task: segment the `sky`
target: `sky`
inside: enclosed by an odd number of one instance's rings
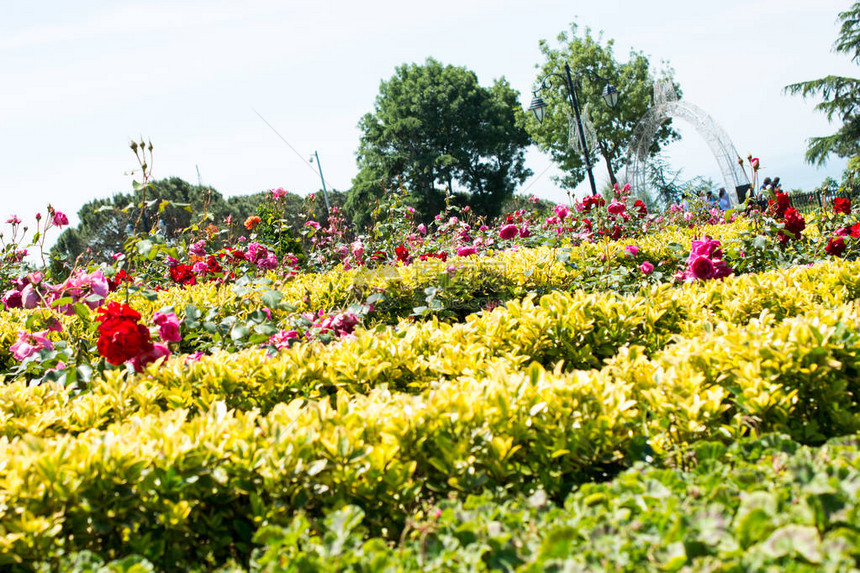
[[[615,56],[623,62],[631,49],[646,53],[656,74],[664,61],[672,67],[685,99],[706,111],[729,135],[740,154],[760,157],[764,176],[780,176],[785,188],[812,189],[827,176],[840,177],[846,161],[832,158],[824,169],[815,169],[802,160],[809,136],[830,134],[838,128],[812,109],[817,101],[784,94],[784,85],[832,74],[858,76],[858,67],[831,49],[838,32],[837,13],[850,7],[849,0],[640,1],[446,0],[418,3],[382,0],[347,1],[235,0],[126,2],[102,0],[19,2],[3,1],[0,46],[0,218],[16,214],[28,222],[49,203],[72,217],[86,201],[131,191],[137,163],[128,142],[142,138],[154,144],[153,178],[177,177],[211,186],[227,197],[282,187],[303,196],[320,188],[319,171],[307,160],[316,150],[328,187],[347,191],[357,171],[355,156],[360,136],[358,120],[372,109],[381,84],[403,63],[423,63],[428,57],[474,70],[483,86],[504,75],[527,107],[538,76],[540,39],[552,41],[574,21],[615,40]],[[720,181],[718,165],[693,127],[675,121],[683,139],[665,149],[671,166],[685,177],[704,176]],[[527,154],[527,165],[535,173],[518,191],[561,202],[567,195],[553,181],[554,167],[548,156],[533,148]],[[602,164],[594,167],[599,186],[606,178]],[[289,146],[256,114],[260,114],[288,142]],[[576,189],[576,196],[587,194],[587,183]]]

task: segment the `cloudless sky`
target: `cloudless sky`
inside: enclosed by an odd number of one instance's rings
[[[14,213],[28,220],[48,203],[72,215],[88,200],[131,190],[129,171],[137,167],[128,141],[142,137],[155,145],[154,178],[177,176],[196,184],[199,177],[227,197],[281,187],[303,195],[321,188],[317,168],[306,161],[316,149],[328,184],[339,191],[348,189],[355,174],[360,116],[371,111],[381,81],[390,78],[399,64],[424,61],[428,57],[474,70],[483,86],[504,75],[527,107],[541,60],[538,41],[552,40],[573,21],[616,40],[615,57],[624,61],[631,48],[646,53],[656,74],[664,60],[674,69],[685,99],[707,111],[731,137],[739,153],[760,156],[765,175],[779,175],[787,188],[813,188],[828,175],[839,178],[846,161],[833,159],[820,171],[803,163],[807,137],[836,131],[812,106],[817,102],[783,94],[784,85],[830,74],[857,76],[858,67],[830,50],[838,32],[837,13],[851,6],[848,0],[727,0],[720,2],[604,0],[457,0],[415,3],[385,0],[300,2],[283,0],[207,1],[152,0],[145,2],[43,0],[39,2],[3,2],[0,28],[0,218]],[[707,146],[692,127],[675,122],[684,139],[666,149],[673,168],[682,169],[684,179],[703,174],[719,182],[719,169]],[[520,190],[560,202],[567,198],[550,177],[556,172],[548,157],[533,148],[526,162],[535,174]],[[253,111],[257,110],[299,153],[294,153]],[[599,184],[606,170],[600,163],[595,169]]]

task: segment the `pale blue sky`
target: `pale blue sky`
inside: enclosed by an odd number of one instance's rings
[[[146,2],[47,1],[28,3],[4,0],[0,30],[0,217],[15,213],[27,219],[49,202],[72,215],[88,200],[131,189],[131,178],[123,174],[136,166],[127,142],[142,135],[155,145],[154,177],[178,176],[196,183],[198,165],[203,181],[227,196],[280,187],[302,194],[319,189],[319,175],[306,159],[317,149],[329,185],[346,190],[356,172],[357,123],[372,107],[381,80],[389,78],[399,64],[424,61],[428,57],[474,70],[483,84],[505,75],[527,106],[540,57],[538,40],[552,39],[573,20],[616,39],[616,54],[623,59],[631,47],[646,52],[656,69],[662,59],[671,64],[686,99],[704,109],[727,131],[740,153],[760,156],[766,175],[779,175],[788,187],[813,187],[827,175],[840,176],[844,161],[832,161],[819,172],[801,162],[808,137],[834,131],[808,101],[782,94],[784,85],[833,73],[857,76],[857,66],[830,51],[837,33],[836,14],[851,5],[847,0],[758,0],[711,2],[653,1],[452,0],[418,3],[369,0],[362,2],[223,1],[189,2],[154,0]],[[684,141],[669,148],[672,164],[688,177],[701,174],[719,180],[718,167],[693,129],[679,124]],[[527,162],[536,175],[523,186],[539,196],[559,201],[566,197],[552,182],[549,157],[531,150]],[[301,153],[299,158],[254,114],[253,106]],[[602,164],[595,169],[599,181],[605,177]]]

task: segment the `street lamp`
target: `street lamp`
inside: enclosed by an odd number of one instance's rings
[[[532,111],[539,124],[543,122],[547,105],[538,95],[540,91],[549,87],[548,81],[551,76],[561,79],[568,91],[569,101],[577,123],[579,136],[591,188],[593,195],[598,195],[592,169],[590,156],[581,119],[579,97],[576,91],[576,86],[572,79],[570,66],[565,62],[565,75],[550,73],[542,79],[540,87],[533,92],[533,98],[528,110]],[[588,71],[589,74],[606,83],[601,95],[606,105],[613,109],[617,106],[619,94],[618,90],[608,82],[593,72]]]

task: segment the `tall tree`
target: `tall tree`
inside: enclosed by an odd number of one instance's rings
[[[850,157],[860,155],[860,79],[841,76],[830,75],[820,79],[797,83],[785,87],[786,91],[794,95],[799,94],[804,98],[815,95],[820,97],[824,100],[815,106],[816,110],[824,112],[830,122],[836,117],[842,122],[842,127],[833,135],[810,138],[806,156],[807,162],[818,165],[824,164],[831,153],[841,157]],[[860,64],[860,2],[855,2],[852,7],[838,15],[838,19],[841,23],[840,33],[834,45],[834,50],[849,56],[854,63]]]
[[[593,165],[598,157],[602,158],[611,184],[617,183],[617,171],[625,165],[626,151],[636,125],[650,107],[655,80],[651,74],[649,60],[643,53],[631,50],[628,61],[623,63],[616,60],[613,50],[614,40],[603,41],[602,34],[594,37],[589,27],[582,29],[574,22],[569,31],[560,33],[555,47],[545,40],[541,40],[539,46],[545,60],[541,66],[538,82],[547,76],[549,87],[539,94],[549,104],[542,124],[533,118],[529,118],[528,129],[541,150],[550,154],[564,173],[557,180],[564,188],[575,188],[585,177],[585,165],[582,154],[571,146],[570,120],[573,114],[570,108],[567,91],[561,79],[550,74],[564,74],[564,63],[568,64],[573,71],[580,106],[587,114],[596,134],[596,145],[589,149]],[[651,151],[655,155],[663,145],[680,137],[671,127],[671,122],[666,122],[656,134]],[[616,87],[620,94],[617,106],[612,110],[602,100],[601,94],[606,81]],[[661,72],[662,79],[670,79],[672,70],[666,68]],[[676,91],[680,97],[680,87],[673,83]]]
[[[517,92],[502,78],[489,88],[480,86],[475,74],[465,68],[442,64],[431,58],[423,64],[405,64],[396,69],[394,76],[381,84],[373,112],[365,115],[359,123],[362,134],[357,155],[360,169],[348,197],[347,208],[356,223],[365,223],[374,201],[385,190],[403,185],[410,193],[424,218],[438,213],[444,202],[445,191],[464,194],[468,201],[480,214],[495,216],[501,204],[531,172],[524,165],[524,150],[530,140],[525,129]]]

